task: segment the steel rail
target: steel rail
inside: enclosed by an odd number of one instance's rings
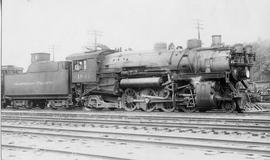
[[[81,118],[76,118],[81,116],[77,115],[79,116],[74,116],[66,117],[68,116],[50,115],[2,115],[3,119],[5,117],[12,117],[16,116],[26,118],[35,118],[33,117],[44,118],[42,119],[49,117],[47,118],[64,119],[81,119],[86,120],[84,119],[91,120],[95,120],[98,118],[107,119],[109,118],[114,119],[118,119],[122,121],[125,120],[149,120],[154,120],[159,121],[163,120],[170,121],[179,121],[177,122],[186,121],[190,121],[188,122],[195,121],[202,121],[209,122],[207,121],[216,122],[220,122],[225,123],[223,122],[230,123],[253,123],[266,124],[270,124],[270,119],[268,120],[261,120],[251,119],[247,120],[235,119],[231,119],[229,120],[220,118],[216,119],[200,118],[195,118],[191,117],[182,119],[174,119],[163,117],[154,118],[150,117],[124,117],[100,116],[93,116]]]
[[[1,147],[5,148],[22,149],[33,150],[37,150],[45,152],[49,152],[65,154],[77,155],[81,156],[85,156],[94,158],[98,158],[112,160],[132,160],[130,159],[118,157],[109,156],[94,154],[84,153],[69,151],[61,150],[57,150],[45,148],[32,147],[24,146],[12,145],[6,144],[2,144]]]
[[[214,121],[214,124],[208,123],[206,123],[207,121],[204,123],[202,123],[201,124],[202,120],[198,121],[201,123],[197,123],[193,123],[197,121],[196,120],[180,121],[179,120],[174,122],[160,122],[160,120],[146,119],[138,119],[136,122],[139,120],[140,123],[155,123],[167,125],[173,125],[178,124],[183,125],[187,124],[192,125],[197,125],[202,124],[202,126],[214,126],[218,125],[219,126],[230,127],[234,126],[241,127],[249,127],[261,129],[268,128],[270,128],[270,121],[267,123],[265,124],[268,126],[263,126],[257,124],[259,123],[256,122],[247,122],[245,121],[235,122],[235,124],[223,124],[224,122],[228,123],[232,123],[234,122],[218,121]],[[60,117],[36,116],[17,116],[19,117],[15,117],[16,118],[23,119],[27,119],[35,118],[49,120],[59,120],[78,121],[87,121],[85,122],[92,121],[101,122],[105,121],[110,121],[117,122],[122,123],[120,122],[129,123],[133,121],[131,120],[137,120],[135,119],[117,119],[119,120],[105,118],[99,119],[98,120],[95,118],[76,118],[70,117],[68,118],[64,117]],[[2,116],[3,120],[4,119],[14,118],[14,117],[15,116]],[[165,119],[162,121],[166,121]],[[169,121],[171,120],[166,120]]]
[[[205,117],[208,116],[204,114],[192,113],[188,113],[184,116],[180,115],[179,116],[165,115],[154,115],[150,113],[149,114],[151,115],[131,115],[111,114],[103,114],[97,113],[88,112],[90,113],[74,112],[67,112],[69,111],[63,112],[44,112],[14,111],[1,111],[2,115],[28,115],[32,116],[37,115],[47,116],[72,117],[86,117],[84,118],[91,117],[117,117],[115,118],[140,119],[146,118],[153,119],[158,119],[162,120],[164,119],[169,120],[167,119],[177,120],[181,119],[196,120],[209,120],[207,121],[219,120],[228,122],[230,121],[234,122],[238,122],[251,121],[261,123],[270,123],[270,119],[255,119],[243,117],[243,115],[240,116],[242,117],[229,118],[231,117]],[[205,116],[203,117],[197,117],[199,116]],[[220,116],[221,116],[225,114],[221,114]],[[207,115],[209,116],[211,116],[211,115]]]
[[[236,143],[241,145],[244,144],[248,146],[260,145],[269,147],[270,143],[264,142],[241,141],[235,140],[237,141],[220,139],[200,138],[189,137],[169,136],[154,135],[142,134],[127,133],[115,132],[109,132],[91,131],[81,130],[67,129],[53,128],[33,127],[29,127],[7,126],[2,126],[2,133],[11,133],[28,134],[46,136],[61,137],[85,139],[105,140],[110,141],[117,141],[135,143],[140,143],[147,144],[175,146],[196,148],[205,149],[210,149],[226,151],[241,152],[248,153],[261,154],[265,154],[270,155],[270,150],[259,149],[251,148],[245,148],[235,147]],[[58,131],[67,132],[74,132],[71,134],[57,133]],[[8,130],[8,128],[15,128],[15,130]],[[227,147],[229,142],[233,146]],[[159,140],[149,140],[149,138],[157,139]],[[117,138],[114,136],[123,136],[123,138],[119,137]],[[49,132],[48,133],[44,132],[40,132],[40,130]],[[79,133],[83,133],[86,135],[79,135]],[[214,145],[210,143],[215,143],[220,145]],[[221,142],[225,145],[220,146]],[[189,143],[193,141],[197,143]],[[157,141],[162,139],[163,141]],[[186,143],[182,142],[186,140]],[[102,134],[105,135],[107,136],[102,136]],[[56,133],[51,133],[55,131]],[[170,142],[167,140],[172,140]],[[92,134],[98,135],[96,136]]]
[[[261,126],[241,125],[237,125],[217,124],[197,123],[174,123],[154,122],[142,122],[144,121],[134,122],[126,120],[113,120],[109,119],[105,120],[99,120],[79,119],[74,119],[62,118],[64,119],[45,117],[47,118],[41,117],[35,117],[37,118],[29,117],[8,117],[2,116],[2,121],[9,120],[25,121],[46,122],[71,123],[93,124],[114,125],[135,126],[154,127],[175,128],[179,128],[200,129],[204,129],[221,130],[240,131],[261,132],[270,132],[270,127],[268,126]]]
[[[111,132],[105,131],[107,132],[101,131],[86,130],[76,129],[57,128],[41,127],[23,126],[5,125],[0,126],[3,128],[7,128],[26,129],[39,130],[58,131],[70,132],[85,133],[106,134],[116,135],[131,136],[135,136],[151,138],[154,136],[154,138],[168,138],[173,139],[192,140],[196,140],[208,142],[219,142],[240,143],[244,143],[250,145],[259,145],[261,144],[266,145],[270,147],[270,142],[258,142],[250,141],[232,140],[217,139],[213,138],[212,139],[206,138],[191,137],[183,136],[168,136],[152,134],[139,134],[131,133],[115,132]]]

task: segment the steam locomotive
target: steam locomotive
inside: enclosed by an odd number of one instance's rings
[[[130,51],[118,52],[114,50],[108,49],[97,50],[74,54],[66,57],[66,61],[55,62],[50,60],[50,55],[47,53],[33,53],[31,63],[26,73],[5,76],[5,85],[4,97],[6,104],[15,107],[36,107],[65,108],[82,107],[85,109],[103,109],[105,108],[113,110],[118,108],[122,108],[128,111],[134,111],[138,109],[149,112],[156,110],[161,110],[167,112],[172,112],[176,110],[187,112],[201,111],[202,112],[214,109],[221,109],[227,112],[239,111],[244,110],[242,96],[238,85],[247,86],[244,81],[250,77],[250,70],[255,60],[255,54],[252,49],[252,46],[239,44],[232,46],[226,46],[222,43],[220,34],[212,37],[212,43],[211,47],[201,47],[201,41],[196,39],[189,40],[185,49],[171,45],[169,47],[164,43],[159,43],[155,44],[154,49],[149,51]]]

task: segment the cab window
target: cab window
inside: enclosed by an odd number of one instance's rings
[[[76,60],[74,61],[73,62],[73,70],[78,71],[82,70],[86,70],[86,60]]]

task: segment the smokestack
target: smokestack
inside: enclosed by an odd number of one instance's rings
[[[211,47],[215,47],[220,46],[222,45],[221,40],[222,36],[221,38],[221,35],[212,35],[212,43]]]

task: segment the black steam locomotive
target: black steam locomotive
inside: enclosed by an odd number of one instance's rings
[[[106,49],[74,54],[67,57],[65,61],[58,62],[50,61],[49,53],[36,53],[32,54],[32,61],[26,73],[5,76],[5,84],[4,99],[8,102],[4,105],[10,105],[14,107],[27,107],[31,108],[37,106],[41,107],[62,108],[82,107],[86,109],[111,109],[122,108],[128,111],[133,111],[139,109],[149,112],[156,110],[161,110],[167,112],[178,110],[186,112],[203,111],[214,109],[222,109],[227,112],[244,110],[242,96],[238,86],[241,85],[247,87],[244,80],[249,78],[250,74],[250,70],[255,60],[255,54],[252,50],[252,47],[248,45],[237,44],[233,46],[226,46],[222,44],[220,35],[214,35],[212,41],[212,46],[207,48],[201,47],[201,41],[196,39],[188,40],[187,47],[184,51],[181,47],[168,46],[162,42],[155,45],[153,50],[147,51],[133,51],[117,52],[114,50]]]

